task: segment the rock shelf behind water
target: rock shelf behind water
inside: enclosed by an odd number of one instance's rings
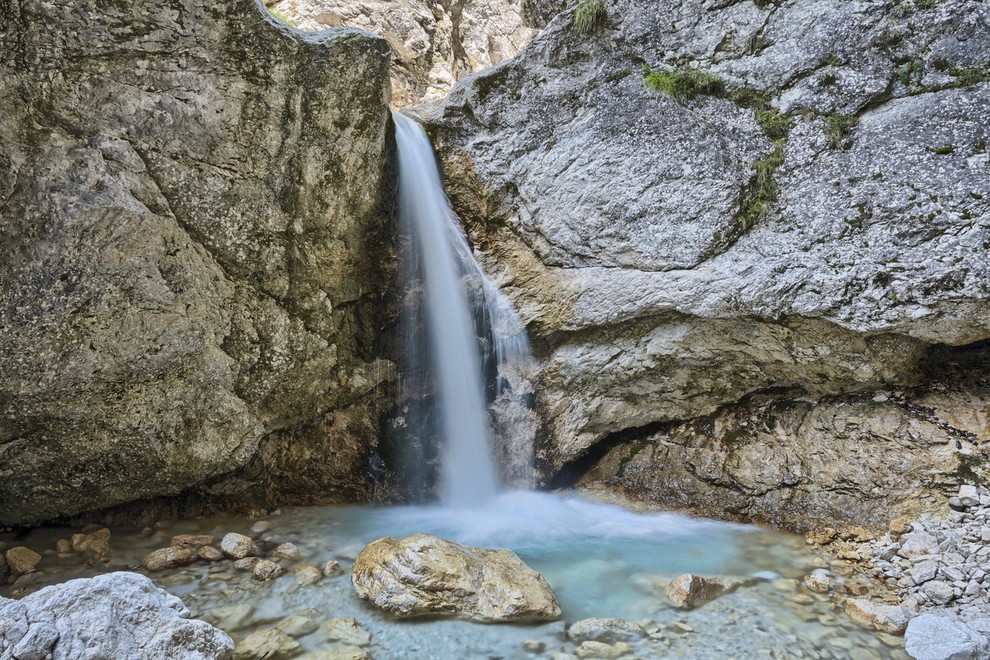
[[[376,540],[364,548],[357,558],[352,569],[352,583],[359,597],[394,615],[402,617],[433,616],[454,616],[481,622],[544,621],[559,619],[561,611],[555,596],[542,576],[530,568],[509,550],[494,550],[461,545],[428,534],[417,534],[401,540],[389,537]]]

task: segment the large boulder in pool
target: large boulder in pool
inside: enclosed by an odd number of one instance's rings
[[[0,598],[0,659],[47,658],[54,660],[73,660],[81,658],[180,658],[187,660],[230,660],[235,646],[229,636],[205,622],[189,618],[190,612],[178,598],[158,588],[146,576],[127,572],[116,572],[87,579],[77,579],[44,588],[19,600]]]
[[[525,564],[513,552],[504,549],[496,550],[466,546],[426,534],[417,534],[401,540],[389,536],[376,540],[362,550],[352,567],[352,582],[359,597],[398,617],[453,616],[480,622],[554,621],[561,616],[561,610],[553,592],[543,577]]]

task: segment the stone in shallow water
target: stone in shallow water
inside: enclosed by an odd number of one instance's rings
[[[183,534],[171,537],[171,545],[174,547],[197,547],[217,544],[217,540],[215,536],[211,535]]]
[[[150,553],[143,558],[142,563],[145,569],[152,572],[183,566],[195,562],[199,555],[195,549],[189,548],[168,547],[159,549]]]
[[[684,574],[670,581],[665,588],[665,593],[674,605],[683,609],[689,609],[694,608],[725,594],[730,593],[742,586],[747,586],[757,582],[753,579],[725,577],[719,576],[706,578],[690,574]]]
[[[356,619],[348,617],[332,619],[324,623],[320,628],[320,634],[328,641],[334,641],[357,647],[370,645],[371,641],[371,635],[360,624]]]
[[[618,658],[631,653],[633,648],[627,643],[621,642],[611,645],[600,642],[590,640],[581,643],[576,650],[576,654],[578,658],[586,659],[605,659]]]
[[[232,565],[236,570],[249,571],[253,571],[255,567],[261,560],[257,557],[245,557],[245,558],[234,561]]]
[[[283,574],[284,570],[279,564],[269,560],[259,560],[254,567],[253,573],[255,578],[259,580],[266,581],[275,578]]]
[[[612,618],[591,618],[577,621],[569,628],[567,633],[569,638],[576,643],[590,640],[609,644],[620,641],[630,641],[645,636],[646,632],[639,624],[627,620]]]
[[[909,621],[905,634],[905,647],[909,655],[918,660],[977,660],[985,657],[990,648],[987,639],[961,621],[953,617],[930,614],[923,614]]]
[[[111,556],[109,541],[111,534],[110,530],[106,528],[102,528],[90,533],[82,533],[73,535],[71,539],[72,551],[83,554],[87,563],[91,565],[97,563],[109,563]]]
[[[41,555],[26,547],[20,546],[9,549],[6,553],[6,560],[11,572],[17,574],[27,573],[34,570],[41,560]]]
[[[342,575],[345,571],[339,562],[335,560],[329,560],[324,565],[322,571],[324,576],[330,578],[336,577]]]
[[[276,547],[272,554],[273,557],[282,558],[289,560],[294,560],[299,558],[300,554],[298,548],[292,543],[282,543]]]
[[[810,590],[817,593],[828,593],[831,584],[831,580],[826,572],[819,571],[815,571],[805,577],[803,581],[805,586]]]
[[[295,614],[281,620],[276,626],[277,629],[295,638],[310,634],[318,629],[318,624],[310,617],[299,614]]]
[[[236,646],[234,658],[238,660],[249,660],[287,658],[295,657],[302,649],[301,645],[289,635],[282,631],[275,628],[264,628],[253,632]]]
[[[324,576],[319,567],[314,564],[303,564],[294,566],[290,569],[297,581],[305,585],[312,585],[319,581]]]
[[[215,608],[207,614],[207,618],[218,627],[226,631],[235,631],[245,627],[251,623],[254,612],[254,607],[249,604],[243,603]]]
[[[352,568],[352,583],[359,597],[370,601],[379,608],[401,617],[447,615],[485,622],[556,620],[562,613],[553,592],[542,576],[527,566],[511,551],[469,547],[426,534],[418,534],[401,540],[389,537],[376,540],[362,550]]]
[[[196,555],[201,559],[208,561],[218,561],[224,558],[222,551],[210,545],[206,545],[199,548]]]
[[[356,647],[349,646],[336,649],[320,650],[300,656],[297,660],[371,660],[371,656],[364,650]]]
[[[866,628],[871,628],[893,634],[899,634],[903,632],[907,624],[907,613],[902,606],[877,604],[865,599],[848,599],[845,604],[845,611],[848,617],[856,624]]]
[[[242,559],[249,556],[258,556],[260,552],[253,540],[247,536],[235,533],[229,533],[222,538],[221,545],[221,550],[229,557],[236,559]]]

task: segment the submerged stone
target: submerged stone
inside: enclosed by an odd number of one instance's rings
[[[546,581],[509,550],[496,550],[466,546],[426,534],[417,534],[401,540],[387,537],[372,542],[358,556],[352,569],[352,583],[359,597],[396,616],[403,617],[430,616],[454,616],[481,622],[538,621],[557,620],[561,615],[560,606]]]
[[[736,578],[719,576],[706,578],[690,574],[684,574],[670,581],[665,588],[665,593],[674,605],[683,609],[692,609],[725,594],[730,593],[742,586],[747,586],[756,582],[752,578]]]

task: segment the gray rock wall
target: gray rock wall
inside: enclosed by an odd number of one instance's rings
[[[227,474],[226,495],[291,492],[299,456],[309,474],[307,498],[342,499],[368,491],[363,466],[378,434],[374,413],[380,383],[391,379],[392,365],[380,358],[376,345],[392,260],[388,222],[391,178],[387,156],[388,46],[381,38],[349,29],[308,35],[284,28],[252,0],[109,3],[51,3],[22,0],[0,6],[0,251],[0,525],[29,523],[182,491]],[[304,459],[307,432],[346,456],[314,465]],[[366,412],[368,425],[334,425],[333,411]]]
[[[786,391],[786,399],[827,397],[922,385],[924,359],[939,345],[963,346],[990,338],[990,124],[990,10],[985,3],[835,2],[796,0],[775,3],[619,0],[609,3],[603,27],[580,35],[572,11],[559,16],[517,58],[461,81],[430,120],[453,200],[489,272],[514,300],[529,328],[543,369],[536,389],[545,432],[544,456],[552,472],[599,442],[647,425],[696,419],[756,393]],[[927,454],[931,470],[942,469],[941,453],[961,451],[945,438],[943,447]],[[990,450],[983,430],[971,450],[978,459]],[[919,493],[924,480],[914,476],[899,497]],[[870,441],[896,452],[896,434]],[[681,481],[657,477],[652,487],[681,488]],[[974,404],[968,395],[957,400],[959,410]],[[984,386],[971,395],[986,402]]]

